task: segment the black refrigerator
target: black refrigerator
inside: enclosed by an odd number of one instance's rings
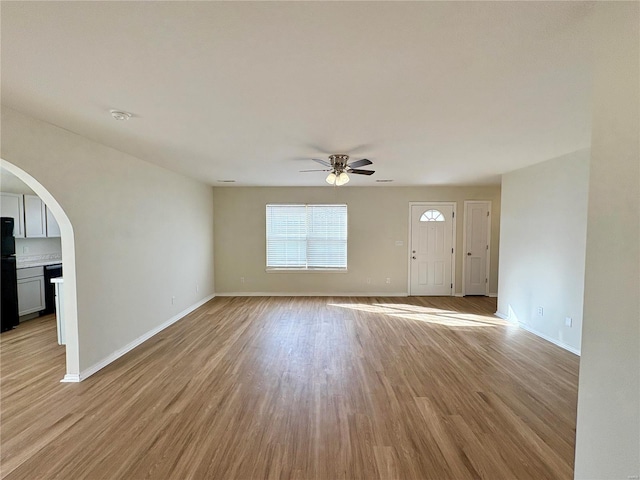
[[[13,235],[14,225],[14,219],[10,217],[0,217],[1,243],[1,251],[0,302],[1,306],[0,323],[0,331],[4,332],[12,329],[19,324],[17,285],[15,247],[15,239]]]

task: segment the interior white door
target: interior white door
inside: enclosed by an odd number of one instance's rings
[[[489,224],[490,202],[482,201],[483,202],[467,201],[465,204],[465,240],[464,265],[464,295],[488,295],[488,269],[487,264],[489,249]]]
[[[422,204],[418,205],[411,205],[411,226],[410,295],[429,295],[448,296],[453,294],[452,273],[454,230],[454,209],[452,204]]]

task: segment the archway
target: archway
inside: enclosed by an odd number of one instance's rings
[[[66,337],[66,374],[62,382],[80,382],[79,357],[79,345],[77,307],[76,273],[75,260],[75,248],[73,228],[71,222],[62,207],[43,185],[28,173],[4,159],[0,159],[0,166],[20,179],[40,197],[51,211],[60,228],[61,234],[61,243],[62,261],[64,268],[64,286],[63,297],[65,313],[64,317]]]

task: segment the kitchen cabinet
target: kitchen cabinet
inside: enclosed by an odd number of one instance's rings
[[[61,237],[59,225],[50,211],[39,197],[34,195],[27,195],[8,193],[2,193],[0,202],[1,210],[1,216],[14,218],[14,237],[19,238],[24,238]]]
[[[46,237],[46,216],[45,205],[39,197],[34,195],[24,195],[25,228],[25,236],[28,238]]]
[[[56,220],[51,212],[48,207],[45,207],[46,211],[46,237],[60,237],[61,235],[59,226]]]
[[[24,211],[23,194],[4,193],[0,193],[0,216],[5,217],[10,217],[14,218],[14,237],[19,238],[24,238],[25,234],[24,221]]]
[[[18,310],[19,316],[35,313],[44,310],[46,307],[44,277],[43,266],[35,267],[21,268],[17,269]]]

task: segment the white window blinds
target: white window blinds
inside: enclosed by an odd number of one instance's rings
[[[347,205],[277,205],[269,204],[266,211],[267,268],[315,269],[347,269]]]

